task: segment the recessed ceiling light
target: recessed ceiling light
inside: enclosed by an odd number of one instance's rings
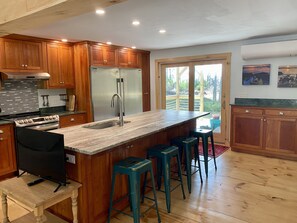
[[[111,45],[113,43],[109,41],[107,42],[106,43],[106,44]]]
[[[135,20],[131,23],[135,26],[137,26],[141,23],[137,20]]]
[[[96,12],[96,14],[102,15],[106,13],[105,12],[103,9],[97,9]]]
[[[65,39],[61,39],[62,42],[68,42],[68,40],[64,38]]]
[[[130,48],[135,49],[136,49],[136,46],[133,46]]]
[[[161,29],[160,28],[159,33],[163,33],[161,34],[166,33],[166,30],[165,29]]]

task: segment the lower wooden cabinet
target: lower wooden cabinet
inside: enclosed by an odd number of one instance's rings
[[[17,170],[16,165],[15,142],[14,144],[14,133],[13,124],[6,124],[4,125],[0,125],[0,178],[6,175],[14,173]]]
[[[80,114],[76,114],[66,115],[60,116],[59,120],[60,122],[60,128],[67,127],[71,126],[78,125],[86,123],[86,114],[84,113],[78,113]]]
[[[269,156],[288,159],[297,160],[297,110],[292,109],[270,108],[242,107],[243,106],[232,106],[231,136],[231,146],[232,150],[237,151]]]

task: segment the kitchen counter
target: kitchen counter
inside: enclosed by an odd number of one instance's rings
[[[83,127],[90,125],[90,123],[76,126],[59,129],[51,131],[52,132],[63,134],[64,138],[65,147],[70,150],[89,155],[91,155],[102,152],[120,145],[157,132],[193,119],[195,119],[210,114],[207,112],[192,112],[184,111],[162,110],[158,110],[156,111],[151,111],[128,116],[123,117],[125,121],[131,121],[123,126],[115,126],[103,129],[91,129]],[[108,120],[118,120],[117,118]],[[96,123],[104,122],[105,120]]]
[[[297,100],[295,99],[270,99],[252,98],[235,98],[235,103],[229,105],[244,106],[258,107],[269,108],[283,108],[296,109],[297,107]]]
[[[5,120],[1,120],[0,118],[0,125],[11,124],[15,123],[13,121]]]

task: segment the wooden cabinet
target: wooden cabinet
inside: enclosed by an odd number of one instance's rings
[[[2,176],[3,176],[14,173],[16,170],[16,156],[15,152],[14,135],[13,124],[6,124],[4,125],[0,125],[0,180]]]
[[[2,53],[1,65],[2,69],[10,70],[15,71],[44,71],[45,67],[45,59],[43,50],[44,46],[44,43],[39,41],[25,41],[10,39],[1,39],[2,50],[1,55]]]
[[[150,53],[148,52],[146,53],[142,53],[141,55],[141,59],[142,67],[141,65],[142,71],[142,91],[143,107],[143,111],[149,111],[151,110],[150,95]]]
[[[118,63],[119,67],[126,67],[141,68],[141,54],[133,50],[127,49],[120,49],[118,52]]]
[[[78,125],[86,123],[86,114],[82,113],[84,114],[79,113],[81,114],[75,114],[60,116],[59,120],[60,122],[60,128],[67,127],[71,126]]]
[[[51,88],[74,88],[74,75],[73,54],[73,50],[72,46],[68,45],[64,45],[53,43],[48,43],[47,46],[47,55],[48,67],[48,71],[51,76],[48,82],[48,87]]]
[[[90,47],[91,53],[91,65],[94,66],[116,66],[117,64],[117,57],[116,50],[114,47],[110,46],[95,45],[91,45]]]
[[[232,106],[231,137],[231,146],[232,150],[256,154],[276,157],[297,160],[297,111],[292,109],[268,108],[242,107]]]

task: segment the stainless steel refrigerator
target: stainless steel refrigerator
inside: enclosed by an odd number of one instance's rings
[[[94,117],[94,121],[102,120],[118,116],[119,114],[119,109],[118,102],[115,103],[115,107],[111,107],[111,99],[114,93],[118,93],[122,97],[123,103],[123,111],[124,115],[128,115],[138,113],[143,111],[142,104],[142,74],[141,69],[131,69],[107,68],[91,67],[91,88],[92,104]]]

